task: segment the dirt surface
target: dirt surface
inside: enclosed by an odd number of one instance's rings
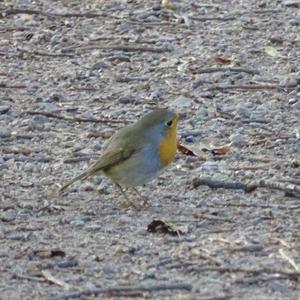
[[[168,2],[163,9],[158,1],[37,1],[22,0],[0,2],[0,181],[0,299],[69,299],[71,293],[75,299],[174,299],[178,300],[205,299],[300,299],[300,253],[299,151],[300,71],[300,1],[194,1]],[[74,184],[63,196],[53,196],[55,190],[68,179],[78,174],[101,153],[103,142],[117,129],[136,120],[156,107],[167,107],[180,113],[179,140],[197,153],[199,158],[178,153],[176,160],[159,178],[138,190],[149,199],[150,205],[143,212],[123,207],[124,200],[116,187],[106,178],[99,176],[85,182]],[[209,177],[211,181],[248,183],[254,180],[265,180],[271,184],[246,193],[243,189],[211,188],[198,181],[201,176]],[[147,226],[154,220],[160,220],[173,227],[174,233],[147,233]],[[222,156],[199,150],[230,143],[230,148]]]

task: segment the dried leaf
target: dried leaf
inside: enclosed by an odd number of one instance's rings
[[[184,233],[180,230],[177,230],[172,227],[164,222],[160,220],[153,220],[147,227],[147,231],[153,233],[161,233],[173,235],[179,236],[177,235],[182,234]]]
[[[232,63],[234,59],[233,57],[229,58],[222,57],[218,56],[212,58],[219,64],[224,65],[228,65]]]
[[[272,57],[278,58],[276,57],[282,57],[282,56],[278,51],[278,50],[273,47],[266,47],[265,49],[265,53]]]
[[[189,149],[185,146],[181,145],[178,141],[177,146],[177,150],[181,153],[188,156],[197,156],[193,151]]]
[[[232,143],[229,143],[218,147],[214,147],[210,149],[206,148],[203,148],[202,151],[206,151],[210,152],[214,155],[226,155],[230,150]]]

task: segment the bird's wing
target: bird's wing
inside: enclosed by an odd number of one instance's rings
[[[103,170],[108,169],[113,166],[119,163],[128,159],[136,152],[136,148],[132,146],[130,148],[129,144],[127,147],[120,147],[116,149],[112,150],[108,147],[101,157],[95,162],[85,171],[72,179],[61,187],[58,192],[62,192],[64,190],[73,183],[79,180],[83,180]]]

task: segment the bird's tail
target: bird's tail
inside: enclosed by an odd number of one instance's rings
[[[75,182],[79,180],[83,180],[87,178],[91,175],[89,168],[88,170],[87,170],[79,175],[75,177],[63,185],[58,191],[58,193],[60,193],[66,189],[68,187]]]

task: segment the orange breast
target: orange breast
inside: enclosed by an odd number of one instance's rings
[[[162,142],[159,144],[159,148],[160,160],[161,165],[165,166],[172,162],[173,161],[176,154],[177,146],[177,133],[176,135],[177,130],[176,126],[169,128],[166,133],[166,135]]]

